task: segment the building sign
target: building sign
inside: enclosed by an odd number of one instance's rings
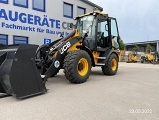
[[[51,43],[51,39],[47,38],[44,38],[44,44],[50,44]]]
[[[63,33],[64,35],[68,35],[69,33],[63,31],[59,31],[62,29],[63,30],[73,30],[69,28],[70,23],[65,21],[63,22],[60,20],[54,18],[50,18],[45,15],[42,17],[36,15],[23,13],[24,12],[19,12],[10,10],[0,9],[0,19],[4,21],[0,23],[2,28],[17,30],[27,31],[32,32],[44,33],[51,34],[56,34]],[[19,25],[18,23],[21,23],[25,25]],[[17,25],[16,23],[17,22]]]

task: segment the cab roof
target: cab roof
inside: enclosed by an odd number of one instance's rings
[[[95,13],[99,14],[104,15],[104,12],[99,10],[94,10],[94,11],[86,13],[87,14],[80,15],[76,17],[75,18],[75,19],[80,18],[86,16],[91,15]]]

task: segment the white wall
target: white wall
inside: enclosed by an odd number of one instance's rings
[[[50,34],[46,33],[46,29],[48,29],[54,31],[64,32],[64,33],[68,32],[68,33],[72,31],[70,30],[68,30],[62,29],[62,24],[63,22],[67,22],[69,23],[74,22],[74,20],[70,18],[63,17],[63,2],[67,2],[68,3],[73,4],[73,16],[74,18],[77,14],[77,6],[79,6],[85,8],[86,8],[86,12],[89,12],[93,10],[93,7],[84,3],[79,0],[46,0],[46,12],[42,12],[33,10],[32,7],[32,0],[29,0],[29,8],[24,8],[16,6],[13,5],[13,0],[9,0],[9,4],[6,4],[0,3],[0,34],[7,34],[9,38],[9,44],[13,44],[13,35],[21,36],[25,36],[29,37],[29,44],[38,44],[40,45],[44,43],[44,38],[50,38],[52,41],[58,38],[57,35]],[[15,22],[13,22],[9,20],[5,20],[5,19],[1,17],[2,13],[1,10],[4,9],[5,9],[7,15],[7,17],[10,9],[13,13],[16,11],[19,13],[23,13],[35,15],[41,17],[42,20],[44,17],[44,15],[47,15],[47,18],[51,18],[56,20],[60,20],[60,29],[53,28],[44,26],[33,25],[20,22],[19,20]],[[7,28],[2,28],[2,24],[3,22],[6,24],[13,24],[21,26],[25,26],[28,27],[28,26],[36,28],[34,32],[31,32],[23,30],[18,30]],[[39,33],[37,32],[37,28],[39,28],[44,29],[44,33]]]

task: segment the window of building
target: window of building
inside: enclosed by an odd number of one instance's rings
[[[0,34],[0,44],[8,45],[8,35],[6,35]]]
[[[18,36],[13,36],[13,44],[28,44],[28,37]]]
[[[33,10],[42,11],[40,12],[45,12],[46,11],[45,8],[45,0],[33,0]]]
[[[3,3],[8,4],[8,0],[0,0],[0,3]]]
[[[86,13],[86,9],[78,6],[77,9],[77,15],[81,15]]]
[[[64,17],[71,18],[73,18],[73,5],[68,3],[65,3],[64,1],[63,10]]]
[[[28,0],[14,0],[14,5],[17,6],[21,7],[28,8]]]

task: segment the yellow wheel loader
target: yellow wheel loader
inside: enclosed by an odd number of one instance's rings
[[[70,24],[70,28],[74,30],[67,36],[54,41],[50,44],[41,46],[28,44],[29,45],[20,44],[22,45],[12,46],[12,45],[0,50],[0,91],[7,94],[12,95],[19,99],[20,99],[40,94],[47,92],[45,85],[47,79],[56,75],[60,69],[63,69],[66,79],[73,83],[78,84],[83,83],[87,81],[91,73],[91,68],[96,66],[100,67],[104,75],[115,75],[118,70],[118,63],[119,61],[117,52],[119,48],[119,36],[117,23],[116,19],[108,16],[108,14],[105,14],[101,11],[95,10],[95,11],[79,16],[75,17],[76,25]],[[112,40],[115,41],[115,45],[112,44]]]
[[[136,63],[137,61],[137,56],[136,52],[129,52],[128,55],[128,59],[127,63]]]
[[[141,55],[141,63],[146,63],[147,62],[152,63],[154,60],[154,55],[150,53],[146,53],[146,54]]]

